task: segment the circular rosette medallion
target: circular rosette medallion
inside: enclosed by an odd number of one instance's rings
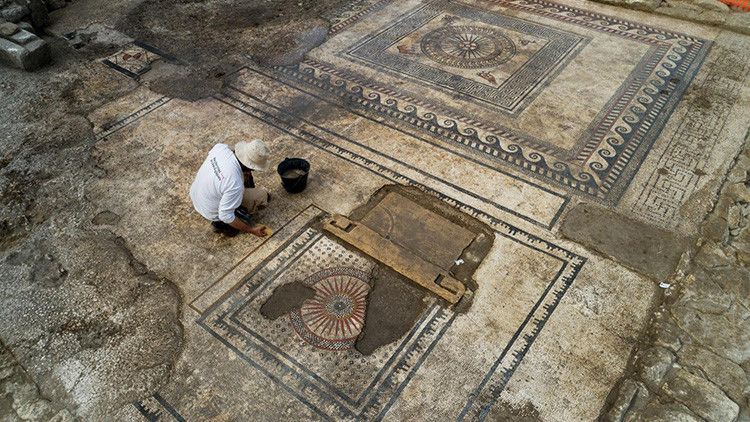
[[[318,348],[333,350],[346,350],[352,348],[363,327],[366,307],[366,298],[370,288],[367,282],[369,275],[362,271],[352,268],[341,267],[326,269],[314,274],[304,281],[305,285],[312,287],[315,291],[314,297],[305,301],[300,309],[290,313],[291,324],[295,331],[307,342]]]
[[[444,26],[428,33],[422,38],[421,47],[423,53],[433,61],[453,67],[470,69],[494,67],[507,61],[515,55],[516,48],[513,42],[499,31],[491,28],[472,26]]]

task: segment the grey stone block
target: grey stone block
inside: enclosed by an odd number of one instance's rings
[[[675,369],[667,376],[667,380],[662,389],[664,393],[684,405],[699,416],[707,420],[720,422],[724,421],[729,422],[735,421],[739,413],[739,406],[728,397],[716,386],[707,380],[682,369]]]
[[[664,375],[672,368],[675,358],[673,354],[668,350],[662,347],[653,347],[641,353],[637,365],[638,373],[642,380],[650,390],[656,391],[660,388]]]
[[[10,36],[14,34],[19,31],[19,26],[13,23],[7,22],[4,22],[0,23],[0,37],[5,37]]]
[[[32,24],[28,22],[24,21],[22,21],[18,23],[18,27],[21,29],[32,33],[36,33],[34,28]]]
[[[739,365],[696,345],[689,345],[680,350],[679,361],[682,366],[693,369],[701,373],[705,374],[706,378],[718,386],[735,402],[740,403],[744,402],[744,390],[749,385],[744,371]]]
[[[711,278],[700,279],[696,279],[693,275],[689,275],[685,281],[690,284],[690,288],[686,289],[684,293],[678,300],[678,306],[684,306],[692,308],[704,313],[717,314],[722,314],[727,312],[735,300],[734,296],[723,289],[715,282]]]
[[[656,401],[653,401],[646,406],[640,416],[639,421],[681,422],[698,422],[702,419],[696,417],[686,406],[674,403],[668,404],[661,404]]]
[[[8,40],[20,45],[25,45],[30,43],[34,41],[39,38],[34,34],[28,31],[20,30],[9,36],[3,36]]]
[[[17,68],[24,69],[24,56],[28,54],[28,53],[23,47],[5,39],[0,38],[0,59],[5,63]]]
[[[632,420],[634,416],[638,414],[640,408],[648,402],[649,392],[645,385],[637,381],[629,379],[625,379],[619,387],[615,396],[612,396],[613,400],[610,408],[608,412],[600,417],[600,421],[605,422],[622,422],[628,420]]]
[[[706,313],[687,306],[675,306],[672,310],[672,314],[679,327],[683,330],[690,333],[692,339],[713,352],[734,362],[744,362],[750,359],[750,320],[746,316],[743,308],[734,304],[729,311],[721,315]]]
[[[659,316],[655,320],[650,330],[654,341],[654,346],[660,346],[672,351],[675,352],[681,349],[683,341],[680,337],[683,334],[677,325],[673,324],[668,314],[661,312]]]
[[[12,3],[1,10],[0,13],[0,18],[10,22],[17,23],[30,13],[29,8],[18,4]]]
[[[49,21],[48,13],[47,8],[43,0],[27,0],[27,6],[30,10],[31,24],[36,28],[41,28],[47,25]]]
[[[46,5],[49,11],[51,11],[59,9],[64,7],[67,6],[67,2],[64,0],[45,0]]]
[[[43,66],[49,62],[51,57],[49,47],[45,41],[27,31],[21,30],[6,38],[0,38],[0,61],[23,70],[34,70]]]

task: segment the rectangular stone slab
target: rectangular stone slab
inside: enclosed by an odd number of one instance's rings
[[[362,218],[361,222],[375,232],[402,247],[445,270],[450,269],[476,236],[476,234],[458,225],[401,195],[392,192],[387,195]]]
[[[563,236],[611,257],[617,261],[659,281],[666,280],[676,268],[683,253],[689,245],[690,239],[666,230],[636,221],[610,210],[586,203],[576,205],[570,210],[564,220],[560,231]]]
[[[426,261],[408,250],[387,239],[363,224],[352,221],[342,215],[335,215],[325,223],[323,229],[396,271],[417,284],[449,302],[453,304],[457,303],[466,291],[463,284],[438,266]]]

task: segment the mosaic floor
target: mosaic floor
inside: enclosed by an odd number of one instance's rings
[[[117,418],[127,420],[497,420],[520,414],[552,421],[591,420],[597,416],[613,383],[620,377],[654,300],[658,283],[558,235],[559,222],[573,203],[590,202],[670,230],[690,234],[705,212],[693,197],[717,190],[720,178],[743,140],[745,115],[732,112],[748,105],[748,59],[730,54],[720,46],[733,41],[718,30],[622,11],[575,1],[565,6],[540,0],[407,1],[361,0],[338,12],[328,40],[295,66],[264,68],[249,65],[238,70],[223,94],[196,102],[172,100],[143,89],[89,116],[98,128],[115,116],[127,115],[99,132],[102,167],[110,173],[90,196],[104,209],[120,208],[123,219],[115,229],[151,269],[183,283],[185,347],[168,384],[153,396],[118,411]],[[364,356],[351,347],[363,325],[374,260],[348,249],[315,227],[319,218],[336,213],[348,215],[388,183],[415,187],[491,227],[495,244],[473,277],[479,286],[468,314],[456,314],[429,295],[419,319],[403,337]],[[275,233],[264,241],[249,236],[217,240],[191,208],[184,191],[207,150],[214,144],[245,137],[261,137],[270,144],[274,161],[298,155],[313,163],[308,190],[296,196],[285,195],[273,174],[258,175],[255,182],[271,190],[275,202],[260,217]],[[316,292],[300,309],[272,321],[262,316],[259,309],[277,287],[298,280]],[[123,166],[113,158],[128,151],[149,154],[163,171]],[[177,210],[179,231],[140,222],[166,208]],[[121,187],[134,174],[147,174],[141,194],[130,198]],[[707,112],[697,97],[707,89],[726,94]],[[721,77],[721,68],[740,66],[742,77]],[[338,311],[350,315],[344,323],[331,322]],[[163,186],[170,186],[170,195],[159,194]]]
[[[350,22],[324,46],[313,53],[296,69],[277,69],[296,80],[348,98],[377,113],[395,113],[410,125],[440,133],[444,145],[479,151],[493,168],[503,161],[532,175],[605,201],[616,202],[700,66],[711,44],[707,40],[631,23],[602,15],[592,19],[586,11],[565,7],[551,8],[540,2],[499,0],[468,3],[456,2],[418,2],[378,3],[368,14]],[[618,55],[612,55],[612,46],[617,45]]]

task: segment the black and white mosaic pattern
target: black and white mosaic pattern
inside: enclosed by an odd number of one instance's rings
[[[228,296],[207,310],[197,322],[250,364],[284,387],[288,392],[322,416],[330,419],[351,418],[375,419],[383,412],[412,372],[417,370],[421,361],[453,320],[453,314],[434,304],[426,310],[410,332],[400,340],[380,348],[371,355],[365,356],[350,348],[322,350],[319,344],[312,344],[297,333],[289,317],[282,317],[272,321],[261,316],[259,309],[278,285],[297,280],[302,280],[319,273],[320,267],[355,267],[366,274],[374,265],[372,261],[337,244],[314,229],[307,229],[265,263]]]
[[[470,3],[440,1],[424,3],[389,25],[338,51],[335,62],[310,57],[298,65],[275,67],[277,77],[289,83],[310,87],[335,101],[346,100],[351,107],[376,119],[389,121],[408,130],[438,138],[451,147],[468,149],[501,166],[506,166],[606,204],[614,204],[619,201],[695,75],[711,46],[709,41],[542,0],[483,0]],[[503,125],[495,113],[505,111],[507,119],[523,112],[562,67],[583,50],[589,40],[584,36],[510,16],[521,14],[559,21],[562,27],[580,27],[581,31],[604,38],[615,37],[642,44],[646,52],[572,148],[561,148],[551,139],[542,139]],[[481,55],[462,60],[445,45],[439,49],[427,37],[425,54],[421,40],[447,26],[483,29]],[[342,64],[347,61],[424,85],[423,94],[408,92],[400,85],[385,83],[374,74],[367,75]],[[334,30],[338,35],[359,21],[367,21],[369,14],[388,9],[392,2],[378,1],[342,21]],[[499,31],[515,45],[515,56],[524,55],[523,64],[513,64],[515,57],[503,63],[493,62],[511,45],[497,36],[488,44],[491,31]],[[457,99],[454,105],[438,104],[430,94],[435,88]],[[459,106],[468,103],[493,112],[469,114]],[[496,5],[514,13],[502,14],[485,10]],[[469,41],[465,48],[480,49]],[[473,69],[474,65],[491,67]]]
[[[415,78],[428,85],[452,93],[461,93],[481,103],[513,114],[521,111],[564,63],[572,59],[576,50],[587,39],[578,35],[509,16],[493,14],[458,3],[442,2],[426,4],[380,31],[376,32],[346,52],[347,57],[396,74],[400,77]],[[416,34],[420,40],[420,49],[429,60],[445,66],[420,60],[418,55],[409,53],[409,46],[398,42],[411,34]],[[509,67],[503,70],[511,75],[500,82],[489,77],[498,66]],[[526,56],[514,66],[506,64],[511,58],[522,53]],[[466,69],[484,69],[483,76],[476,72],[462,72]]]

